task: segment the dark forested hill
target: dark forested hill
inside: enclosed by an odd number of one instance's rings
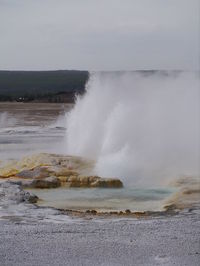
[[[73,102],[74,96],[77,93],[83,93],[85,89],[85,85],[88,79],[89,75],[87,71],[63,70],[59,70],[57,71],[0,71],[0,101],[33,101],[56,102]]]

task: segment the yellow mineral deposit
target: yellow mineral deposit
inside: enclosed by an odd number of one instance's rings
[[[73,156],[68,156],[52,154],[42,153],[22,158],[22,160],[9,163],[0,169],[0,178],[4,178],[15,179],[22,181],[22,185],[26,187],[45,188],[52,188],[60,186],[75,187],[91,187],[114,188],[119,188],[124,187],[122,183],[119,179],[113,178],[102,178],[98,176],[94,176],[89,174],[92,170],[94,165],[93,161],[79,157]]]

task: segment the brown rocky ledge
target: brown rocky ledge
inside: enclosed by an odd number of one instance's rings
[[[145,218],[154,217],[169,216],[176,215],[179,213],[178,210],[166,210],[168,209],[161,211],[130,211],[129,209],[121,211],[98,211],[94,209],[84,211],[76,210],[65,209],[60,209],[58,210],[62,212],[61,213],[69,215],[69,216],[83,218],[91,219],[95,217],[108,218],[114,217],[117,218],[121,217],[132,218],[140,218],[138,219]]]
[[[97,176],[89,174],[94,166],[94,162],[90,160],[84,159],[80,157],[41,153],[36,155],[26,157],[19,161],[13,161],[4,166],[0,168],[0,178],[11,180],[16,180],[20,181],[23,187],[38,188],[54,188],[62,186],[73,187],[85,187],[92,188],[96,187],[105,188],[119,188],[123,187],[123,183],[119,179],[113,178],[104,178]]]

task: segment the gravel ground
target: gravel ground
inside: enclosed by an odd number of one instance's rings
[[[84,219],[71,219],[68,217],[60,219],[38,220],[27,221],[22,219],[5,219],[0,220],[0,266],[14,265],[18,266],[42,266],[47,265],[51,266],[74,265],[136,265],[173,265],[188,266],[199,265],[200,259],[200,215],[197,211],[186,214],[169,217],[138,219],[99,219],[95,218],[90,220]]]

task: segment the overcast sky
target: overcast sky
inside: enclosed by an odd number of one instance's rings
[[[0,69],[46,70],[51,69],[76,69],[99,70],[123,70],[146,69],[188,69],[193,70],[198,68],[199,60],[199,0],[0,0]]]

